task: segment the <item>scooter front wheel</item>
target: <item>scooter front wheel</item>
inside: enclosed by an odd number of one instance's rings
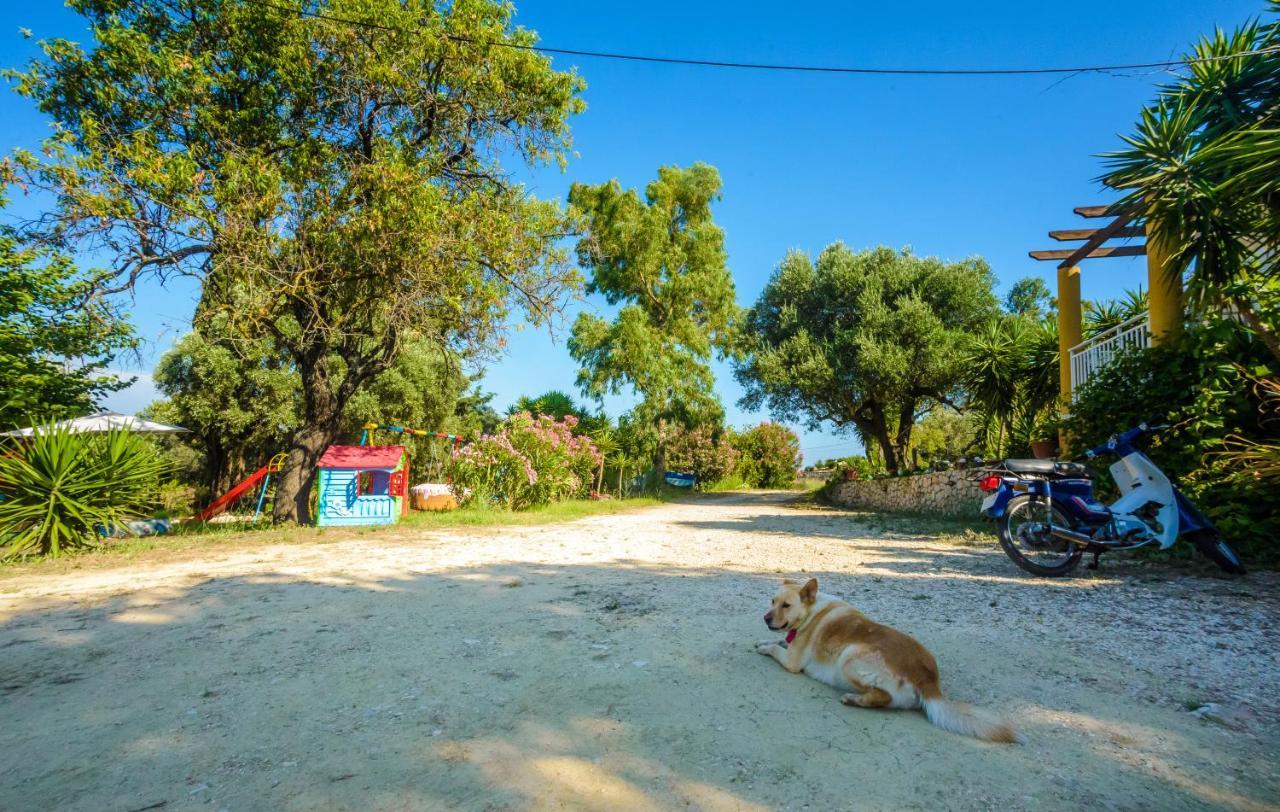
[[[1034,575],[1046,577],[1061,577],[1070,574],[1078,564],[1083,552],[1079,546],[1068,541],[1051,536],[1049,532],[1050,509],[1046,499],[1020,495],[1010,499],[998,526],[1000,543],[1007,556],[1022,569]],[[1066,517],[1055,504],[1052,509],[1052,524],[1065,527],[1069,525]]]
[[[1224,540],[1216,529],[1203,529],[1186,533],[1185,537],[1195,545],[1199,552],[1217,564],[1223,571],[1233,574],[1244,575],[1246,571],[1234,549]]]

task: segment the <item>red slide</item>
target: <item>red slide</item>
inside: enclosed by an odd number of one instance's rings
[[[260,482],[271,470],[271,465],[262,467],[213,502],[202,511],[196,515],[195,521],[203,522],[222,512],[229,505]]]

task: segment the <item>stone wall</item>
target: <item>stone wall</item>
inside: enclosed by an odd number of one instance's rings
[[[976,518],[984,495],[970,479],[973,475],[973,471],[953,470],[911,476],[844,482],[829,490],[829,498],[836,505],[853,509]]]

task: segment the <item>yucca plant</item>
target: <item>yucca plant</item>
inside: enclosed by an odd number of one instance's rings
[[[158,482],[168,465],[145,439],[124,429],[95,434],[73,432],[63,427],[43,426],[29,438],[0,453],[0,557],[54,556],[95,545],[100,533],[123,527],[126,520],[143,515],[156,505],[158,494]]]

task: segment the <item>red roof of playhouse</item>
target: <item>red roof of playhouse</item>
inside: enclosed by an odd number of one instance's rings
[[[404,446],[395,445],[389,446],[356,446],[332,445],[324,453],[317,464],[318,468],[341,469],[393,469],[397,467],[406,450]]]

